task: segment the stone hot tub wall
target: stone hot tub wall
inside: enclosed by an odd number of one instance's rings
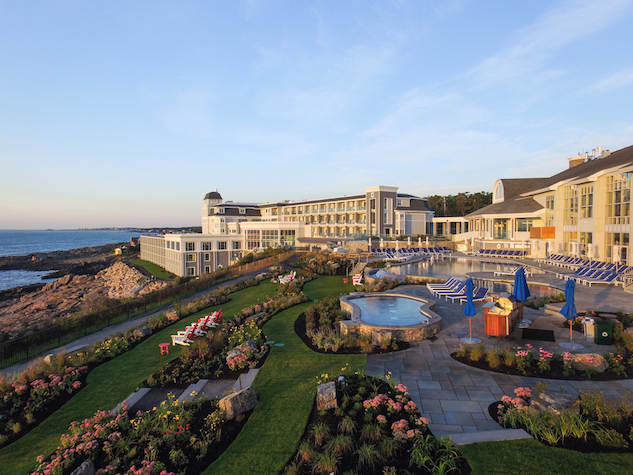
[[[347,312],[351,316],[351,320],[345,320],[340,322],[340,330],[342,334],[370,336],[376,332],[384,333],[389,331],[393,338],[399,341],[418,341],[432,337],[440,331],[442,322],[441,317],[434,312],[436,304],[435,300],[410,296],[396,293],[353,293],[349,295],[341,297],[341,309]],[[419,301],[421,305],[420,309],[422,314],[429,319],[429,323],[422,323],[414,325],[398,326],[397,327],[373,324],[362,321],[360,317],[361,311],[359,307],[353,303],[354,298],[367,297],[375,297],[377,296],[386,296],[408,298]]]

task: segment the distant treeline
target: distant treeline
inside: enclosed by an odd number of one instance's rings
[[[435,216],[446,216],[450,217],[459,216],[464,216],[471,213],[492,203],[492,192],[479,192],[475,193],[464,192],[454,195],[443,196],[435,195],[427,198],[429,207],[435,212]]]

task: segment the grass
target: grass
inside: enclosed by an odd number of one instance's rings
[[[172,326],[164,329],[151,336],[132,350],[96,368],[89,374],[86,386],[69,401],[28,434],[0,451],[0,474],[5,475],[22,475],[36,466],[36,456],[52,453],[59,444],[61,434],[66,432],[71,422],[76,420],[80,421],[91,416],[98,410],[110,410],[132,393],[138,385],[167,362],[181,355],[187,348],[180,346],[171,347],[169,357],[161,356],[158,347],[158,343],[170,341],[170,336],[176,328],[182,328],[192,321],[209,312],[209,308],[183,319]],[[266,294],[273,295],[277,285],[269,283],[262,284],[242,290],[231,295],[231,301],[223,305],[223,316],[229,319],[243,308],[259,300],[263,300]]]
[[[149,272],[155,276],[160,279],[167,280],[173,280],[176,276],[168,272],[162,268],[154,264],[144,260],[138,259],[131,259],[129,262],[134,265],[143,267]]]
[[[580,474],[613,475],[620,475],[624,473],[630,473],[633,466],[633,453],[582,453],[574,451],[544,446],[533,439],[518,440],[497,442],[486,442],[462,446],[458,447],[473,469],[473,475],[522,475],[536,473],[540,475],[576,475]]]
[[[207,475],[214,474],[274,474],[280,472],[294,453],[305,430],[313,405],[316,392],[316,378],[323,374],[340,374],[343,367],[348,363],[351,370],[364,369],[366,362],[366,355],[327,355],[314,352],[306,347],[294,331],[294,320],[312,303],[306,303],[281,312],[263,327],[267,338],[285,346],[273,346],[271,353],[255,379],[254,387],[261,400],[240,434],[224,454],[203,473]],[[349,291],[354,287],[350,284],[343,286],[341,277],[321,277],[304,286],[304,293],[314,300],[330,295]]]

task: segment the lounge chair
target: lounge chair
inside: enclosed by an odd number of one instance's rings
[[[488,298],[487,296],[489,289],[481,287],[477,289],[477,291],[473,293],[473,302],[477,301],[481,301],[486,299]],[[466,297],[460,299],[460,303],[463,303],[467,301]]]
[[[459,280],[454,277],[451,277],[442,283],[427,283],[427,289],[432,292],[435,289],[439,289],[437,290],[451,288],[460,283],[461,283]]]

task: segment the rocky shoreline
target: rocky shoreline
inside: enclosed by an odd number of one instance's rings
[[[168,283],[152,280],[125,264],[120,256],[115,256],[114,251],[120,244],[107,245],[47,253],[38,253],[25,256],[0,257],[0,270],[57,271],[46,277],[60,277],[54,282],[36,284],[0,291],[0,332],[11,338],[24,331],[32,331],[40,327],[50,325],[79,313],[84,314],[117,304],[122,299],[134,298],[169,285]]]

